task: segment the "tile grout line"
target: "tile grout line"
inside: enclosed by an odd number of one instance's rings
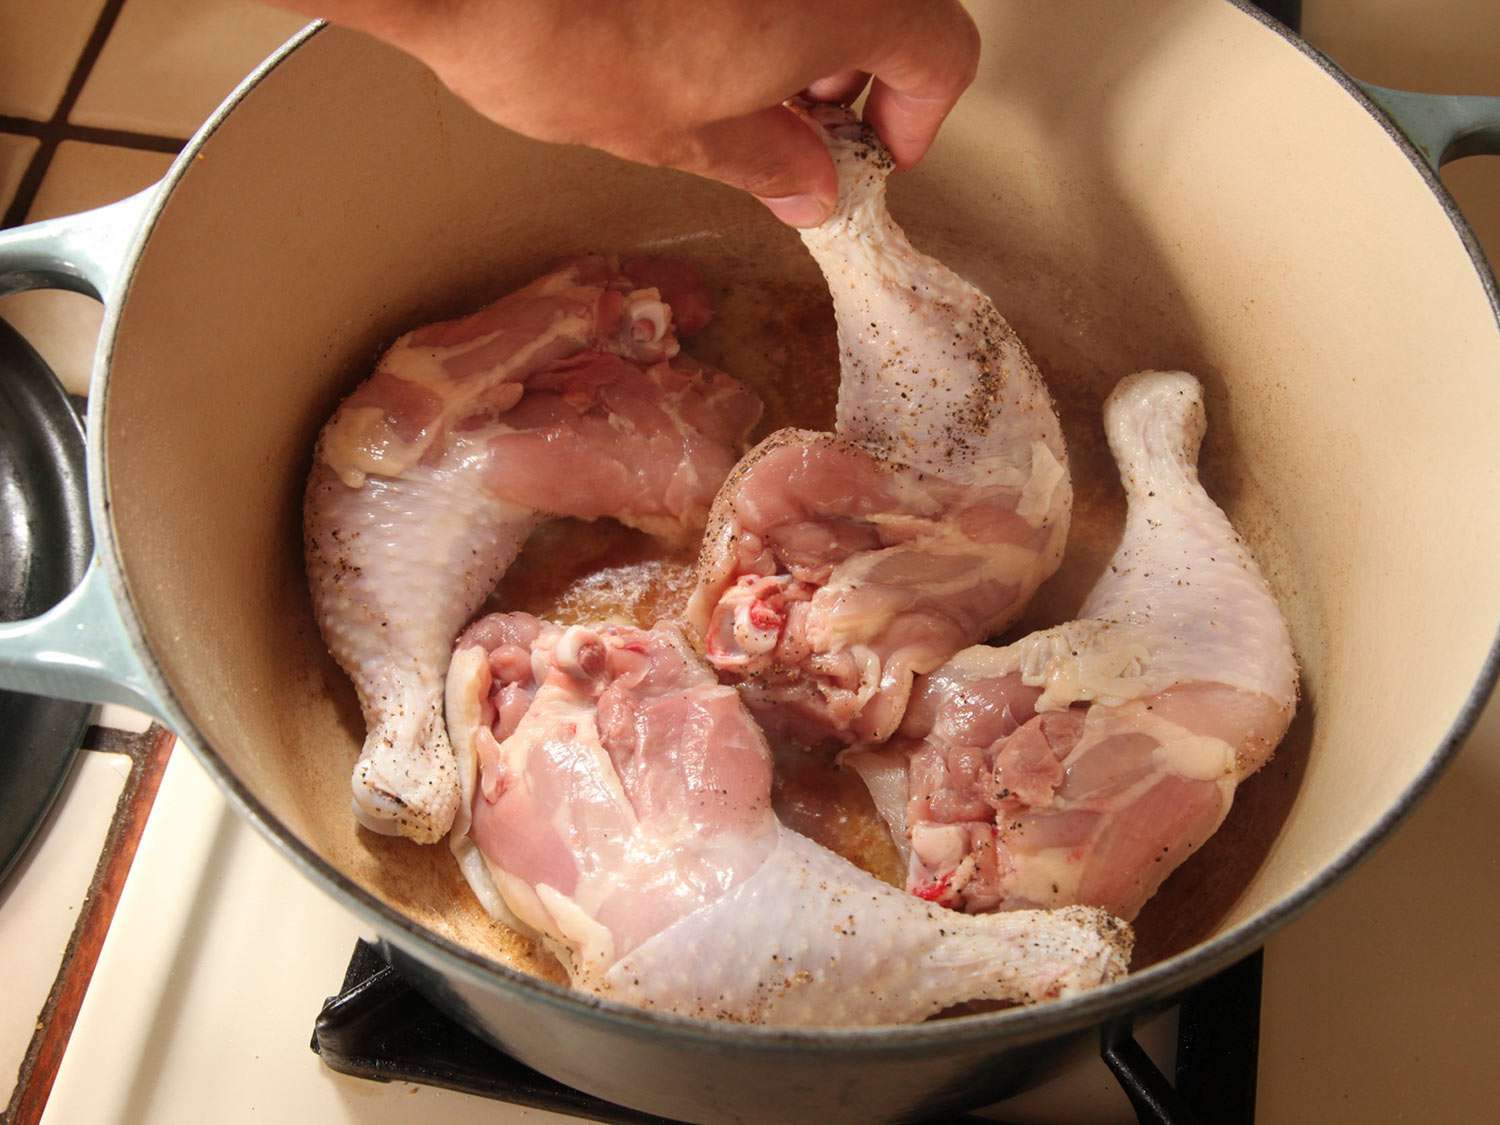
[[[30,208],[60,142],[67,139],[81,139],[86,127],[69,127],[68,118],[124,7],[125,0],[107,0],[76,62],[54,114],[47,123],[32,123],[10,118],[16,132],[40,137],[41,146],[33,156],[0,223],[0,228],[21,225]],[[178,141],[172,151],[180,149],[182,142]],[[143,139],[163,140],[140,135]],[[100,129],[97,134],[113,132]]]
[[[40,122],[31,119],[0,114],[0,133],[39,139],[74,140],[130,148],[171,153],[179,152],[184,142],[183,138],[167,135],[81,125],[52,121]]]

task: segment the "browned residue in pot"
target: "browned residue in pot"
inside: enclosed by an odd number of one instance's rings
[[[677,552],[665,550],[648,536],[606,520],[589,523],[565,519],[539,528],[487,603],[486,610],[524,611],[565,624],[616,618],[644,627],[681,615],[690,592],[697,545]],[[765,404],[765,413],[751,441],[782,427],[832,428],[837,390],[837,347],[830,300],[821,281],[747,281],[714,292],[715,317],[708,329],[688,342],[688,351],[697,358],[720,367],[754,388]]]
[[[1076,504],[1064,565],[1001,643],[1071,618],[1118,543],[1124,516],[1123,496],[1100,424],[1102,401],[1119,377],[1142,367],[1183,367],[1201,376],[1208,391],[1211,419],[1203,463],[1204,482],[1250,540],[1271,583],[1285,599],[1290,593],[1272,513],[1241,501],[1242,481],[1235,470],[1233,433],[1215,422],[1224,381],[1200,361],[1190,338],[1176,339],[1171,311],[1133,305],[1134,322],[1104,323],[1086,294],[1049,278],[1034,263],[987,263],[981,280],[1026,342],[1054,396],[1068,445]],[[837,390],[837,348],[830,302],[820,278],[810,274],[793,281],[744,280],[715,293],[716,320],[687,350],[751,384],[766,402],[766,415],[752,440],[783,426],[831,429]],[[680,612],[690,590],[693,552],[668,553],[647,537],[611,522],[560,521],[535,534],[485,609],[521,610],[562,622],[616,617],[645,626]],[[1286,815],[1301,779],[1314,701],[1304,699],[1291,731],[1270,764],[1240,787],[1225,826],[1167,881],[1137,919],[1136,969],[1186,948],[1210,934],[1260,866]],[[898,856],[861,783],[826,755],[779,748],[774,803],[781,819],[884,880],[899,885],[904,880]],[[443,926],[461,940],[518,969],[560,981],[560,969],[545,951],[489,922],[474,908]],[[754,265],[727,260],[704,271],[719,279],[754,277]],[[947,248],[939,236],[930,248],[960,267],[967,254],[956,234]],[[455,894],[466,894],[445,854],[446,874],[424,861],[422,878],[451,878]],[[418,851],[398,841],[369,841],[372,847]],[[1086,355],[1077,342],[1085,337],[1096,347]],[[1133,340],[1150,340],[1149,351],[1132,347]]]

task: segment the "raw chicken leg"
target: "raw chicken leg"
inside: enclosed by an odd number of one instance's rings
[[[899,723],[914,674],[931,671],[959,649],[1007,626],[1059,563],[1068,528],[1071,492],[1060,428],[1045,387],[1020,341],[985,296],[939,263],[915,251],[885,208],[885,183],[892,161],[870,131],[841,107],[814,110],[839,170],[842,198],[832,219],[802,235],[832,291],[842,352],[836,436],[788,429],[771,435],[743,460],[716,500],[688,618],[716,669],[743,684],[745,697],[764,724],[814,740],[885,739]]]
[[[355,816],[372,830],[433,842],[449,831],[459,800],[457,773],[442,716],[442,688],[452,639],[503,574],[532,530],[547,517],[610,517],[675,542],[691,542],[702,530],[713,493],[728,473],[760,413],[759,401],[735,380],[680,357],[670,296],[695,328],[707,320],[707,300],[691,271],[671,262],[626,263],[591,257],[575,261],[468,317],[423,327],[404,336],[382,357],[375,373],[342,404],[321,435],[303,509],[307,565],[316,616],[331,651],[355,683],[369,733],[352,778]]]
[[[971,911],[1089,904],[1132,919],[1165,878],[1216,830],[1227,814],[1237,784],[1266,763],[1290,722],[1296,699],[1296,669],[1287,629],[1270,591],[1244,544],[1197,481],[1196,459],[1205,424],[1200,386],[1187,374],[1148,372],[1123,379],[1105,405],[1105,425],[1130,504],[1123,541],[1077,620],[1004,647],[970,647],[918,684],[898,737],[882,748],[851,751],[844,760],[860,771],[909,860],[909,888],[922,898]]]
[[[771,758],[763,736],[732,688],[720,685],[670,624],[647,631],[621,626],[560,628],[522,614],[496,615],[474,622],[458,640],[447,680],[448,721],[463,776],[464,809],[455,825],[454,846],[464,872],[492,915],[541,934],[568,968],[575,987],[619,1001],[690,1016],[779,1024],[859,1024],[919,1020],[966,999],[1032,1002],[1092,987],[1124,974],[1132,941],[1128,927],[1099,910],[1033,911],[973,919],[909,897],[779,824],[771,810]]]

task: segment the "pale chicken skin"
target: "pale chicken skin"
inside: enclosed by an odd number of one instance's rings
[[[714,668],[741,685],[746,699],[766,726],[812,742],[880,741],[896,730],[914,675],[932,671],[959,649],[989,636],[1014,620],[1061,559],[1071,508],[1071,488],[1060,427],[1047,391],[1025,348],[986,296],[936,261],[917,252],[885,208],[885,182],[892,163],[873,133],[843,108],[815,109],[839,172],[841,200],[833,217],[801,236],[829,282],[842,356],[835,435],[783,429],[748,453],[716,500],[687,617]]]
[[[494,587],[533,530],[549,517],[613,518],[679,545],[699,536],[715,492],[737,459],[762,407],[739,382],[681,356],[676,332],[701,327],[709,315],[707,296],[692,270],[681,263],[584,258],[573,261],[470,316],[422,327],[401,337],[381,358],[374,374],[343,402],[320,436],[303,506],[306,559],[316,618],[332,653],[354,682],[369,732],[352,777],[354,815],[369,829],[432,843],[447,834],[459,805],[458,775],[442,714],[442,690],[453,637]]]
[[[620,1002],[701,1018],[789,1025],[855,1025],[920,1020],[964,1000],[1039,1001],[1096,986],[1124,975],[1131,946],[1130,928],[1102,911],[1080,908],[971,918],[910,897],[781,825],[771,810],[771,756],[762,733],[733,689],[722,685],[669,623],[648,631],[618,625],[559,627],[523,614],[495,614],[473,623],[457,641],[447,686],[448,721],[461,769],[465,805],[452,840],[462,869],[487,909],[500,920],[537,934],[559,955],[575,987]]]
[[[975,645],[919,682],[897,737],[883,747],[858,747],[844,761],[860,772],[909,861],[908,889],[924,899],[973,912],[1088,904],[1132,920],[1161,883],[1221,825],[1238,784],[1269,760],[1296,708],[1297,674],[1289,633],[1271,591],[1244,543],[1198,481],[1196,460],[1205,425],[1201,387],[1186,373],[1146,372],[1123,379],[1105,405],[1105,427],[1129,503],[1122,543],[1074,621],[1001,648]]]

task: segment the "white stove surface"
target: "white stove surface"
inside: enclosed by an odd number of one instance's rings
[[[46,1125],[104,1122],[197,1125],[211,1115],[218,1124],[313,1121],[323,1124],[382,1125],[424,1118],[449,1124],[566,1121],[572,1118],[409,1083],[380,1084],[329,1071],[308,1047],[314,1020],[325,997],[337,991],[361,928],[356,919],[302,876],[231,807],[189,751],[180,744],[169,765],[42,1121]],[[1133,1122],[1127,1101],[1101,1061],[1092,1056],[1051,1082],[992,1111],[997,1118],[1028,1125]],[[1169,1013],[1138,1028],[1138,1038],[1158,1060],[1170,1065],[1176,1015]]]
[[[179,745],[170,762],[43,1119],[47,1123],[112,1122],[226,1122],[397,1122],[434,1114],[449,1123],[566,1119],[431,1089],[359,1081],[330,1073],[308,1047],[313,1022],[324,996],[337,990],[360,929],[355,919],[304,879],[234,811],[185,747]]]
[[[301,875],[231,808],[185,746],[174,752],[43,1119],[44,1125],[87,1122],[158,1123],[305,1121],[375,1125],[427,1118],[450,1123],[568,1120],[560,1116],[411,1084],[379,1084],[331,1073],[308,1047],[313,1021],[325,997],[337,990],[361,927],[353,917]],[[1271,940],[1266,949],[1258,1102],[1260,1122],[1479,1121],[1500,1098],[1500,1074],[1491,1055],[1500,1035],[1500,959],[1494,956],[1494,935],[1500,924],[1500,863],[1492,828],[1500,796],[1500,706],[1492,704],[1469,744],[1405,825],[1358,871]],[[1102,1063],[1094,1056],[1045,1085],[986,1114],[1023,1125],[1134,1121],[1128,1104]],[[1176,1017],[1169,1014],[1139,1028],[1138,1037],[1164,1068],[1170,1067]]]
[[[7,980],[4,1003],[0,1005],[0,1106],[8,1105],[42,1011],[52,989],[104,850],[119,799],[130,773],[131,763],[126,755],[99,751],[84,751],[35,841],[0,890],[0,963],[4,963]]]

